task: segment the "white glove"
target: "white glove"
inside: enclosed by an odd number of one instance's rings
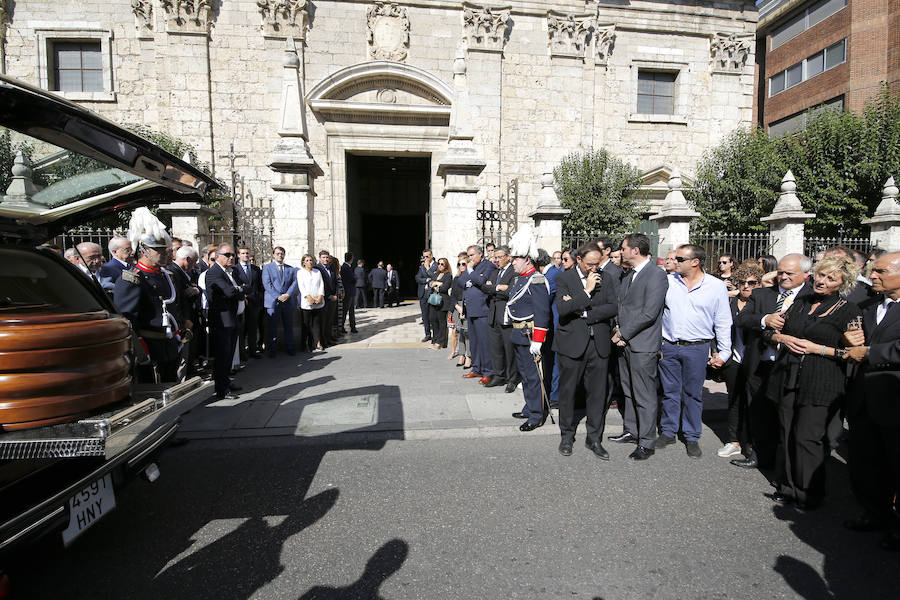
[[[530,341],[530,353],[535,356],[541,355],[542,342],[534,341]]]
[[[472,287],[473,284],[471,280],[467,280],[469,281],[466,281],[465,287],[468,288]]]

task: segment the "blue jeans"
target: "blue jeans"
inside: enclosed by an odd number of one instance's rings
[[[662,349],[662,358],[659,362],[659,370],[663,393],[660,427],[662,435],[674,437],[681,431],[686,441],[699,441],[702,429],[702,397],[707,365],[709,358],[709,343],[696,345],[678,346],[663,340]]]

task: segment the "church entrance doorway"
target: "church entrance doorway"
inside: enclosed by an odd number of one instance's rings
[[[415,276],[423,248],[430,247],[430,190],[431,156],[389,155],[370,155],[346,152],[348,246],[355,256],[365,260],[367,269],[374,268],[379,260],[391,264],[400,276],[400,291],[403,298],[413,298],[416,294]]]

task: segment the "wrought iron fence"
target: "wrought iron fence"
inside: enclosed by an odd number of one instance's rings
[[[705,267],[708,273],[716,269],[718,257],[726,254],[731,256],[736,265],[749,258],[755,259],[760,255],[771,254],[771,250],[776,241],[772,239],[768,232],[762,233],[748,232],[746,233],[695,233],[691,235],[691,243],[703,247],[706,251],[706,260]]]
[[[610,238],[613,249],[618,247],[625,236],[633,232],[628,232],[610,233],[598,231],[578,231],[564,230],[562,233],[562,249],[576,248],[589,241],[604,237]],[[651,253],[655,254],[659,241],[659,237],[658,233],[646,232],[642,232],[650,238]],[[552,249],[547,251],[552,253]]]
[[[849,238],[838,236],[840,237],[806,237],[804,240],[804,254],[809,257],[815,260],[818,254],[833,246],[844,246],[860,252],[867,255],[871,252],[874,246],[869,238]]]
[[[48,241],[49,244],[56,245],[65,250],[70,247],[74,247],[83,242],[93,242],[101,246],[104,255],[108,260],[108,244],[111,239],[116,236],[125,236],[125,231],[111,228],[102,228],[76,227],[59,236]]]
[[[261,265],[270,258],[273,250],[272,235],[272,225],[267,229],[253,221],[251,217],[246,217],[238,220],[238,230],[227,228],[211,228],[207,234],[199,236],[198,241],[201,248],[209,244],[218,246],[224,243],[231,244],[234,248],[245,247],[250,248],[250,253],[254,260],[255,264]]]
[[[506,244],[512,235],[518,227],[518,179],[512,179],[507,184],[507,193],[498,200],[487,201],[483,200],[481,208],[476,211],[478,226],[479,243],[483,245],[492,242],[496,245]]]

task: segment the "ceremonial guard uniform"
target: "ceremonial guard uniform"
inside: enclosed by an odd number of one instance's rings
[[[546,337],[552,318],[549,287],[545,277],[527,260],[536,256],[536,245],[530,235],[530,229],[520,229],[510,242],[511,255],[516,257],[515,267],[523,266],[510,292],[510,298],[506,305],[504,321],[512,325],[511,338],[515,353],[517,368],[522,382],[525,404],[521,412],[514,415],[528,420],[519,427],[523,431],[530,431],[542,425],[546,416],[545,409],[550,410],[545,404],[536,357],[540,357],[540,348]]]
[[[176,310],[176,291],[169,273],[158,264],[154,265],[140,259],[131,270],[124,270],[114,286],[114,302],[119,311],[131,322],[133,329],[150,361],[149,365],[141,365],[141,348],[135,348],[139,367],[137,375],[140,382],[147,383],[176,381],[179,356],[179,323],[169,309]],[[166,236],[150,233],[144,228],[137,232],[135,247],[150,248],[164,255],[169,242]],[[135,216],[155,218],[149,213],[138,215],[139,208]]]

